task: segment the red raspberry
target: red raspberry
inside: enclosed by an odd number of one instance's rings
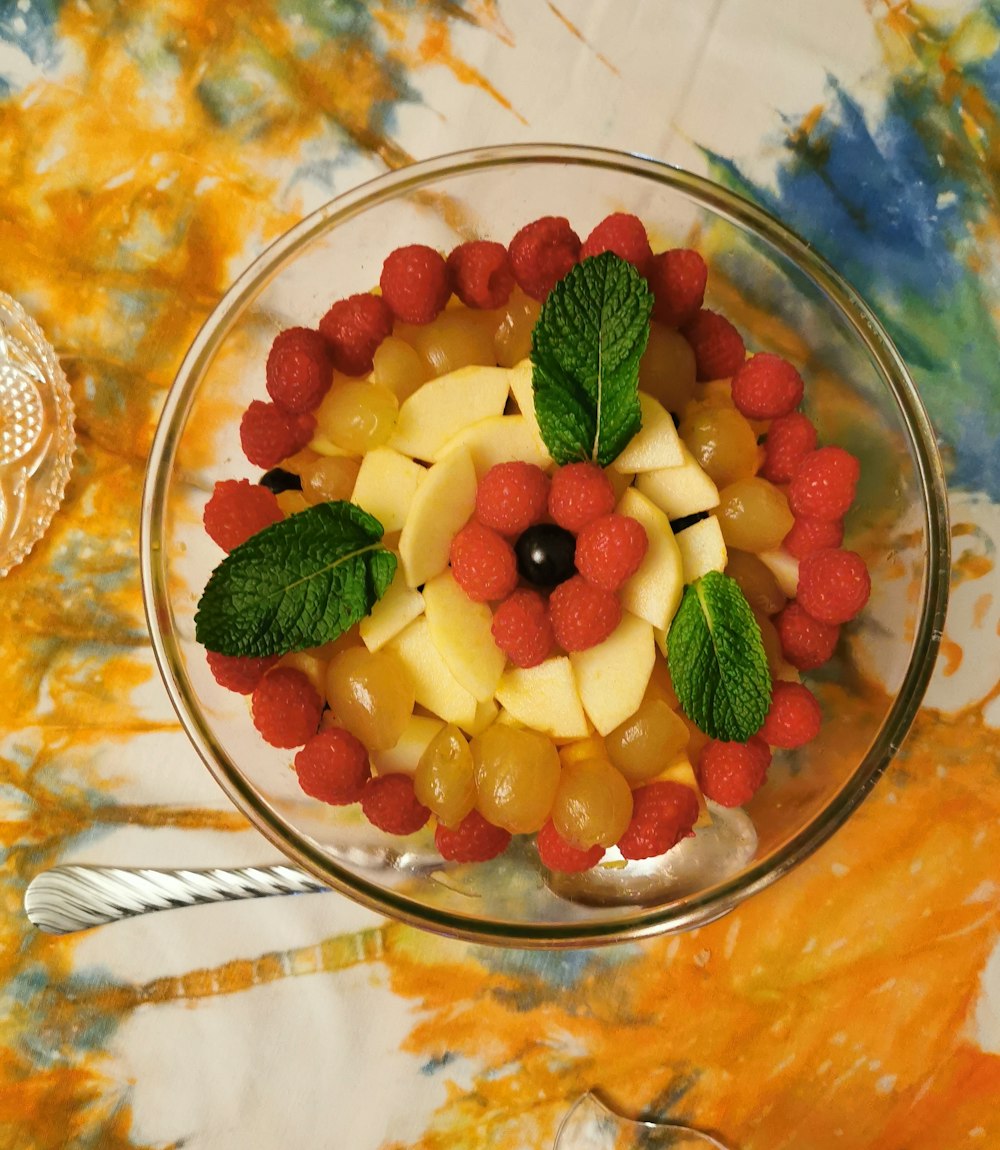
[[[695,353],[697,380],[706,381],[731,377],[745,361],[745,345],[739,332],[724,316],[707,309],[701,309],[683,328],[683,333]]]
[[[324,705],[318,693],[304,673],[294,668],[280,666],[268,672],[253,690],[251,701],[253,723],[266,742],[276,747],[289,748],[301,746],[316,733]]]
[[[303,327],[293,327],[280,332],[273,342],[266,363],[266,389],[272,400],[285,410],[292,413],[308,412],[316,408],[331,385],[333,366],[325,341],[318,331]]]
[[[264,469],[275,467],[284,459],[300,450],[311,440],[315,429],[315,419],[310,415],[302,414],[294,415],[269,402],[253,400],[243,415],[240,428],[240,438],[245,456],[252,463]]]
[[[278,661],[278,656],[253,657],[228,656],[207,650],[206,655],[209,667],[217,683],[221,686],[236,693],[249,695],[267,672]]]
[[[652,256],[652,252],[644,225],[637,216],[626,213],[613,213],[598,223],[585,240],[579,252],[580,260],[610,251],[633,264],[641,274],[645,274]]]
[[[549,614],[556,642],[567,652],[581,651],[597,645],[609,637],[617,627],[621,619],[621,607],[617,597],[614,593],[592,585],[578,574],[556,587],[549,598]]]
[[[203,521],[207,534],[224,550],[229,552],[266,527],[284,517],[275,495],[266,488],[244,479],[216,481],[214,490],[203,511]]]
[[[871,587],[870,577],[863,559],[854,552],[838,549],[833,549],[811,553],[799,562],[797,601],[806,612],[818,621],[833,625],[845,623],[857,616],[868,601]]]
[[[494,465],[483,477],[479,484],[476,497],[476,517],[483,524],[505,535],[515,536],[543,519],[547,511],[550,479],[540,467],[525,462],[513,461]]]
[[[772,755],[767,743],[756,735],[746,743],[709,740],[701,750],[698,762],[697,773],[699,784],[706,797],[725,807],[744,806],[764,783]]]
[[[472,810],[456,827],[450,828],[439,822],[435,831],[435,842],[438,850],[445,860],[459,862],[483,862],[500,855],[508,846],[512,838],[511,833],[490,823],[477,811]]]
[[[843,524],[838,520],[828,520],[805,517],[795,518],[794,525],[784,539],[782,545],[787,552],[799,560],[818,550],[840,547],[843,541]]]
[[[567,530],[576,533],[592,521],[613,511],[616,501],[614,490],[609,479],[600,467],[591,463],[575,463],[559,468],[552,477],[548,507],[550,515],[557,524]]]
[[[547,658],[554,644],[554,636],[544,597],[535,590],[523,588],[515,591],[495,609],[492,625],[492,634],[496,644],[517,667],[526,668],[538,665]]]
[[[616,591],[637,571],[645,556],[648,546],[646,531],[640,523],[630,517],[613,513],[593,521],[582,529],[577,538],[575,553],[575,564],[579,573],[591,584],[608,591]]]
[[[811,692],[803,684],[778,680],[774,684],[771,706],[758,736],[772,746],[788,749],[800,747],[815,738],[821,728],[822,716],[819,704]]]
[[[804,387],[800,374],[791,363],[779,356],[765,352],[754,355],[740,366],[733,377],[731,386],[733,402],[738,410],[748,419],[767,420],[783,417],[791,413],[803,399]]]
[[[693,834],[693,827],[699,813],[698,800],[692,788],[673,781],[662,781],[648,784],[633,791],[633,811],[630,823],[617,845],[624,858],[635,860],[658,856],[664,854],[683,839]]]
[[[787,494],[790,508],[795,516],[832,520],[841,520],[851,506],[860,472],[860,465],[855,457],[840,447],[828,446],[814,450],[803,458],[792,477]]]
[[[774,420],[768,428],[766,439],[766,455],[761,474],[773,484],[782,484],[789,482],[802,460],[817,447],[817,435],[815,427],[806,416],[798,412],[792,413]]]
[[[792,601],[777,615],[774,621],[781,644],[782,653],[787,662],[801,671],[812,670],[826,663],[831,657],[839,640],[840,626],[820,622],[808,614],[796,601]]]
[[[511,241],[508,250],[513,271],[518,284],[526,294],[539,301],[544,300],[555,283],[564,277],[578,261],[581,243],[566,218],[547,216],[534,221],[518,231]]]
[[[395,317],[406,323],[417,324],[428,324],[443,310],[451,293],[450,275],[445,259],[434,249],[422,244],[413,244],[395,249],[385,260],[380,279],[381,295]]]
[[[393,325],[392,313],[383,298],[368,293],[359,293],[335,302],[319,322],[319,331],[329,347],[335,369],[349,376],[363,376],[372,370],[374,354],[381,342],[392,333]]]
[[[518,577],[515,553],[510,543],[500,535],[472,519],[452,540],[450,554],[452,574],[469,598],[476,602],[503,599],[515,589]]]
[[[654,295],[653,318],[668,326],[679,327],[694,319],[703,303],[708,273],[707,266],[702,256],[696,251],[688,249],[671,249],[653,257],[647,271],[649,285]]]
[[[342,728],[330,727],[312,736],[294,758],[294,766],[300,786],[306,794],[332,805],[347,805],[361,800],[365,783],[372,776],[367,749],[357,738]]]
[[[425,825],[431,815],[429,809],[421,804],[416,797],[412,777],[401,773],[392,773],[368,779],[364,783],[360,799],[362,810],[370,822],[379,829],[395,835],[407,835],[415,832]]]
[[[596,845],[586,850],[574,847],[559,834],[550,819],[537,834],[536,845],[541,863],[549,870],[564,873],[578,873],[590,869],[602,860],[605,852],[603,847]]]
[[[467,307],[479,309],[496,309],[506,304],[515,284],[514,274],[506,248],[502,244],[489,241],[472,241],[457,246],[450,254],[447,262],[456,295]]]

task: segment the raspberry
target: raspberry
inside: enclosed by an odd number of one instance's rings
[[[791,363],[779,356],[767,352],[754,355],[740,366],[733,377],[731,386],[733,402],[738,410],[748,419],[767,420],[783,417],[791,413],[803,399],[804,386],[800,374]]]
[[[368,753],[364,745],[354,736],[342,728],[330,727],[312,736],[294,758],[294,766],[300,786],[306,794],[332,805],[347,805],[359,801],[365,784],[371,775]]]
[[[583,528],[577,537],[575,563],[578,571],[590,584],[608,591],[616,591],[636,572],[646,554],[648,541],[645,529],[638,521],[627,516],[612,513],[593,521]]]
[[[380,278],[382,297],[396,318],[410,324],[428,324],[443,310],[451,293],[450,274],[445,259],[434,249],[422,244],[413,244],[394,249],[384,262]]]
[[[490,823],[476,810],[472,810],[456,827],[451,828],[439,823],[435,831],[435,842],[438,850],[445,860],[459,862],[480,862],[489,860],[501,854],[509,844],[512,836],[509,832]]]
[[[806,416],[798,412],[792,412],[787,415],[774,420],[768,428],[766,439],[766,455],[761,474],[773,484],[782,484],[789,482],[802,460],[817,447],[817,435],[815,427]]]
[[[236,693],[247,695],[251,693],[266,673],[278,661],[278,656],[252,657],[228,656],[207,650],[206,655],[209,667],[217,683],[221,686]]]
[[[269,402],[253,400],[241,419],[240,438],[245,457],[252,463],[264,469],[272,468],[307,444],[314,434],[315,421],[311,415],[302,414],[294,415]]]
[[[724,316],[707,309],[700,309],[683,328],[683,333],[695,353],[697,381],[707,381],[731,377],[745,361],[745,348],[743,340],[736,328]]]
[[[383,340],[391,334],[393,327],[393,315],[383,298],[368,293],[359,293],[335,302],[319,322],[319,330],[328,346],[335,369],[349,376],[363,376],[372,370],[374,353]]]
[[[786,749],[793,749],[801,746],[815,738],[821,728],[822,716],[819,704],[811,692],[803,684],[778,680],[774,684],[771,707],[758,735],[769,744]]]
[[[259,531],[284,517],[274,494],[266,488],[243,479],[217,481],[214,490],[203,511],[203,521],[207,534],[224,550],[229,552]]]
[[[279,666],[267,673],[253,690],[251,704],[253,723],[266,742],[276,747],[289,748],[301,746],[316,733],[322,712],[323,703],[318,693],[304,673],[294,668]]]
[[[805,517],[795,518],[793,526],[782,542],[782,547],[794,557],[800,559],[818,550],[840,547],[843,541],[843,524],[838,520],[828,520]]]
[[[854,552],[838,549],[832,549],[812,553],[799,562],[797,601],[806,612],[818,621],[833,625],[845,623],[852,619],[863,609],[869,598],[871,586],[870,577],[863,559]]]
[[[708,271],[705,261],[698,252],[688,249],[671,249],[653,257],[647,271],[647,278],[654,297],[653,318],[668,326],[679,327],[694,319],[703,303]]]
[[[547,510],[550,482],[545,472],[536,465],[515,461],[495,464],[483,477],[479,484],[476,497],[476,517],[483,524],[505,535],[517,535],[543,519]]]
[[[590,869],[602,860],[605,852],[603,847],[596,845],[586,850],[574,847],[559,834],[551,820],[548,820],[537,834],[536,845],[540,860],[545,867],[551,871],[566,873],[577,873]]]
[[[450,551],[452,574],[469,598],[477,602],[483,602],[505,598],[515,589],[518,577],[515,554],[509,542],[494,531],[472,519],[452,540]]]
[[[829,660],[833,653],[839,640],[840,626],[820,622],[808,614],[796,601],[792,601],[777,615],[774,621],[781,644],[782,653],[787,662],[799,670],[803,671],[815,669]]]
[[[613,213],[598,223],[585,240],[579,252],[580,260],[610,251],[633,264],[641,274],[645,273],[652,257],[652,253],[644,225],[637,216],[626,213]]]
[[[615,593],[591,585],[579,574],[556,587],[550,596],[549,613],[555,639],[566,652],[582,651],[601,643],[613,633],[621,620],[621,606]]]
[[[767,743],[756,735],[746,743],[709,740],[701,750],[697,768],[698,783],[706,797],[725,807],[739,807],[747,803],[764,783],[772,755]]]
[[[581,245],[579,238],[565,218],[548,216],[534,221],[518,231],[511,241],[508,250],[516,281],[526,294],[539,301],[544,300],[555,283],[564,277],[578,261]]]
[[[560,468],[553,475],[550,488],[548,509],[551,516],[558,525],[574,533],[579,531],[590,522],[613,511],[616,503],[614,490],[609,479],[597,465],[590,463],[573,463]]]
[[[691,833],[699,812],[698,801],[692,788],[673,781],[662,781],[648,784],[633,791],[633,811],[630,823],[617,845],[624,858],[635,860],[662,855]]]
[[[855,457],[840,447],[828,446],[812,451],[803,458],[792,477],[787,494],[790,508],[795,516],[832,520],[842,519],[854,500],[855,489],[860,473],[860,465]]]
[[[546,659],[554,644],[554,636],[545,601],[540,592],[524,588],[515,591],[495,609],[492,625],[492,634],[496,644],[516,666],[523,668],[536,666]]]
[[[515,284],[514,274],[506,248],[502,244],[489,241],[472,241],[457,246],[449,256],[447,262],[456,295],[467,307],[479,309],[496,309],[506,304]]]
[[[416,799],[412,777],[401,773],[392,773],[368,779],[364,783],[360,799],[362,810],[370,822],[379,829],[395,835],[407,835],[415,832],[425,825],[431,812]]]
[[[293,413],[307,412],[317,407],[331,384],[333,367],[325,341],[319,332],[303,327],[293,327],[280,332],[273,342],[266,363],[266,389],[272,400],[286,411]]]

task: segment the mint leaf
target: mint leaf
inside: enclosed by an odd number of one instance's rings
[[[772,684],[760,631],[751,609],[736,581],[718,572],[709,572],[686,588],[667,637],[667,657],[673,685],[685,713],[705,733],[718,740],[744,742],[758,731],[768,713],[772,692]]]
[[[383,529],[377,519],[348,502],[328,502],[307,509],[262,530],[232,551],[212,573],[195,615],[196,639],[210,651],[232,656],[268,656],[318,646],[336,638],[368,614],[393,579],[397,557],[381,545]]]
[[[536,418],[546,447],[557,464],[588,460],[605,467],[617,457],[642,424],[638,393],[638,366],[648,340],[652,298],[647,283],[631,263],[609,252],[582,261],[551,289],[532,333],[533,386]]]

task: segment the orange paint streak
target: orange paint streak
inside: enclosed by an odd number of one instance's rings
[[[959,669],[963,660],[963,647],[946,635],[941,638],[939,655],[942,663],[942,675],[947,678],[955,674]]]
[[[974,628],[978,629],[982,627],[991,608],[993,603],[993,595],[990,593],[984,593],[977,598],[973,606],[972,615],[972,624]]]
[[[460,83],[477,88],[484,92],[525,126],[529,123],[515,108],[511,102],[479,71],[459,58],[452,48],[449,28],[443,20],[429,19],[422,39],[416,51],[421,62],[439,64],[448,68]]]
[[[621,76],[619,70],[600,52],[595,49],[583,35],[579,28],[569,20],[566,16],[551,0],[547,0],[547,4],[550,10],[559,20],[575,39],[588,48],[594,54],[595,58],[611,71],[615,76]]]

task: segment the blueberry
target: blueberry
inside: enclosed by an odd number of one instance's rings
[[[524,579],[538,587],[553,587],[567,580],[576,573],[574,560],[576,541],[572,533],[554,524],[539,524],[526,529],[514,544],[518,570]]]
[[[276,494],[290,490],[302,490],[302,484],[299,476],[276,466],[261,476],[259,484]]]

